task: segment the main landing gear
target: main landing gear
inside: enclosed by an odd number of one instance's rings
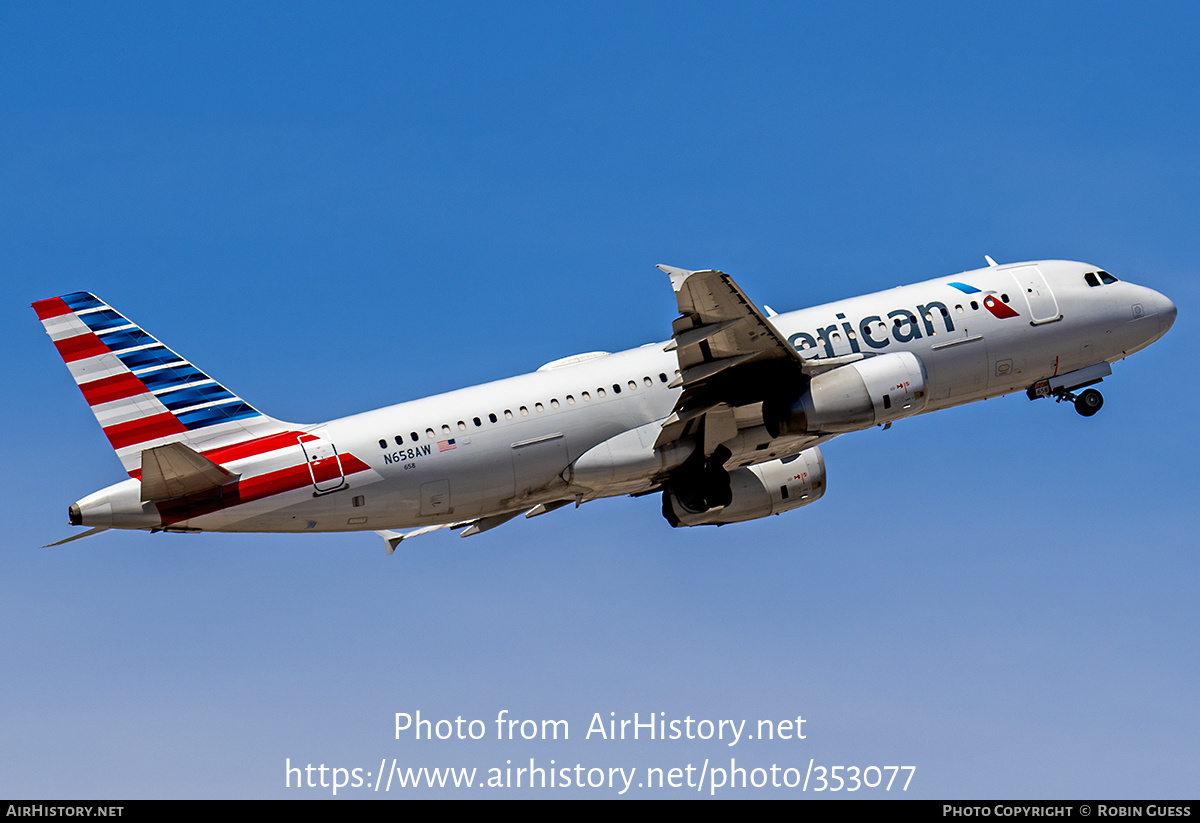
[[[1057,403],[1066,400],[1072,401],[1076,410],[1081,416],[1089,417],[1097,413],[1104,403],[1102,394],[1096,389],[1088,388],[1078,394],[1073,394],[1072,391],[1064,388],[1050,389],[1047,381],[1041,381],[1027,391],[1027,396],[1032,400],[1041,397],[1053,397]]]
[[[683,508],[694,514],[728,506],[732,501],[732,490],[730,477],[723,464],[732,456],[728,448],[722,445],[717,447],[713,455],[706,459],[701,451],[697,450],[674,475],[669,486],[669,493],[663,493],[664,516],[671,522],[669,497],[672,493]]]

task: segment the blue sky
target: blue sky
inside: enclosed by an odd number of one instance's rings
[[[1198,760],[1195,434],[1195,227],[1200,220],[1197,10],[1188,4],[921,4],[537,4],[6,4],[0,10],[0,315],[8,332],[2,419],[9,438],[0,575],[0,795],[48,797],[300,797],[330,793],[284,788],[284,761],[376,770],[382,757],[417,766],[573,765],[677,767],[735,756],[741,765],[916,765],[910,797],[1195,797]],[[92,290],[270,415],[313,422],[522,372],[572,352],[629,347],[668,337],[675,301],[655,263],[730,271],[753,299],[782,311],[978,267],[987,253],[999,260],[1078,258],[1168,294],[1180,308],[1176,327],[1158,344],[1115,367],[1096,418],[1015,395],[839,439],[825,447],[830,491],[813,507],[737,527],[670,530],[652,499],[602,501],[466,539],[439,533],[414,540],[390,558],[375,535],[104,535],[51,550],[37,547],[68,535],[67,504],[121,477],[119,465],[28,306],[36,298]],[[583,741],[594,712],[722,719],[806,718],[806,741]],[[504,708],[514,717],[568,719],[569,742],[394,740],[393,714],[491,720]]]

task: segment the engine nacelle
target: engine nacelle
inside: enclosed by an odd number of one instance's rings
[[[728,505],[699,512],[692,511],[683,504],[680,497],[669,487],[663,491],[663,515],[673,527],[705,525],[721,525],[757,519],[801,507],[818,500],[825,492],[825,471],[823,458],[818,448],[813,447],[802,452],[796,458],[785,462],[778,460],[733,470],[728,475],[732,499]]]
[[[850,432],[886,423],[919,413],[927,403],[926,374],[920,359],[911,352],[896,352],[868,358],[830,370],[811,378],[808,388],[799,399],[776,415],[780,435]]]

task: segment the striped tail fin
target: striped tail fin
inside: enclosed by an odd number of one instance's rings
[[[178,441],[199,452],[288,431],[289,425],[267,417],[90,293],[79,292],[32,303],[32,307],[47,331],[129,475],[139,477],[144,449]]]

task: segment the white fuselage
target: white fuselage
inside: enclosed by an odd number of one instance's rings
[[[657,343],[300,428],[319,437],[314,447],[336,457],[338,475],[242,503],[172,521],[170,528],[227,531],[326,531],[399,529],[465,521],[564,500],[584,500],[640,491],[637,482],[597,488],[571,485],[564,470],[589,450],[620,434],[661,420],[671,414],[681,389],[668,386],[678,376],[677,354]],[[773,316],[770,323],[806,357],[911,352],[919,358],[927,374],[928,401],[922,413],[1027,389],[1042,379],[1121,359],[1160,338],[1174,320],[1175,306],[1154,290],[1124,282],[1092,287],[1082,275],[1097,268],[1068,261],[1039,261],[1045,287],[1022,282],[1023,263],[982,269]],[[138,500],[138,481],[132,479],[94,494],[78,505],[110,507],[113,527],[151,528],[157,513]],[[297,445],[225,464],[245,480],[295,469],[315,457]],[[776,438],[768,447],[734,454],[729,466],[776,460],[828,439],[831,435]],[[1003,303],[989,311],[984,300]],[[641,488],[654,487],[649,476]]]

